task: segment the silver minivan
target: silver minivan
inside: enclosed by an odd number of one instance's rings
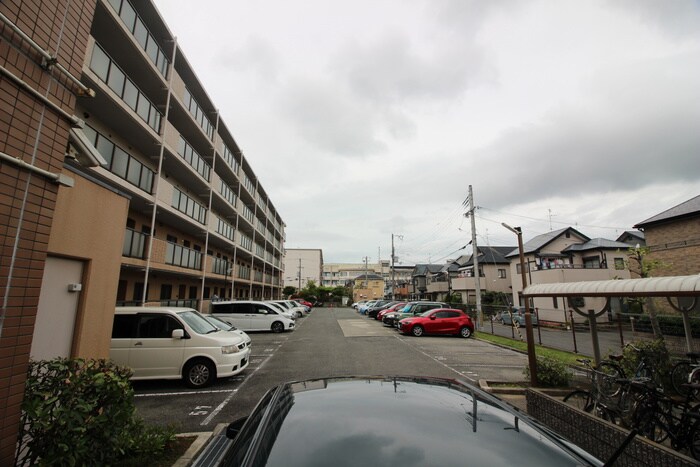
[[[295,325],[294,320],[284,316],[282,312],[269,304],[259,301],[218,301],[211,302],[210,309],[211,314],[227,322],[244,331],[265,331],[282,332],[288,330],[293,330]]]

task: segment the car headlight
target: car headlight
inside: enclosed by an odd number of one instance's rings
[[[236,353],[240,350],[238,345],[228,345],[226,346],[222,346],[221,348],[222,354],[229,354]]]

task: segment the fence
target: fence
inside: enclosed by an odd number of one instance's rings
[[[568,322],[552,322],[539,319],[539,309],[532,309],[533,318],[538,324],[533,330],[535,343],[545,346],[573,352],[588,356],[594,355],[589,319],[570,311]],[[615,313],[601,316],[596,319],[598,343],[601,353],[618,353],[628,343],[643,340],[655,340],[649,313]],[[661,332],[667,348],[672,355],[678,357],[683,356],[688,350],[682,316],[678,314],[661,314],[657,316]],[[502,306],[482,306],[483,320],[482,332],[520,340],[526,340],[524,326],[503,325],[499,313],[507,311],[508,307]],[[692,336],[690,344],[692,351],[700,351],[700,316],[693,315],[689,317]],[[475,320],[476,317],[474,307],[470,306],[468,312]]]

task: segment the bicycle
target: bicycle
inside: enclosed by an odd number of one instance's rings
[[[620,393],[621,388],[618,382],[624,374],[620,366],[611,361],[604,361],[595,367],[592,363],[591,359],[577,359],[577,361],[584,364],[589,370],[591,384],[589,390],[577,389],[568,394],[563,398],[564,402],[586,412],[591,413],[606,420],[614,422],[617,417],[614,400]]]
[[[668,440],[672,448],[678,451],[688,450],[693,458],[700,459],[700,406],[691,404],[693,392],[700,390],[700,385],[694,384],[688,385],[688,394],[683,402],[678,402],[664,394],[656,386],[640,381],[631,381],[631,387],[641,394],[631,419],[632,423],[632,429],[636,429],[640,434],[657,443],[662,443]]]
[[[671,383],[676,393],[682,396],[687,396],[691,390],[687,383],[695,383],[700,382],[700,372],[694,370],[700,368],[700,363],[697,358],[700,358],[700,353],[690,352],[685,355],[689,358],[686,360],[682,360],[674,364],[671,371]],[[694,394],[697,399],[698,391],[695,390]]]

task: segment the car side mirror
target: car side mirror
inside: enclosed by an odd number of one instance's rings
[[[171,337],[174,339],[180,339],[184,338],[184,330],[182,329],[174,329],[172,332]]]
[[[434,320],[436,319],[436,315],[431,315],[430,318],[430,320]]]
[[[247,420],[248,417],[243,417],[234,421],[229,424],[226,430],[226,437],[229,439],[235,439],[238,434],[241,430]]]

